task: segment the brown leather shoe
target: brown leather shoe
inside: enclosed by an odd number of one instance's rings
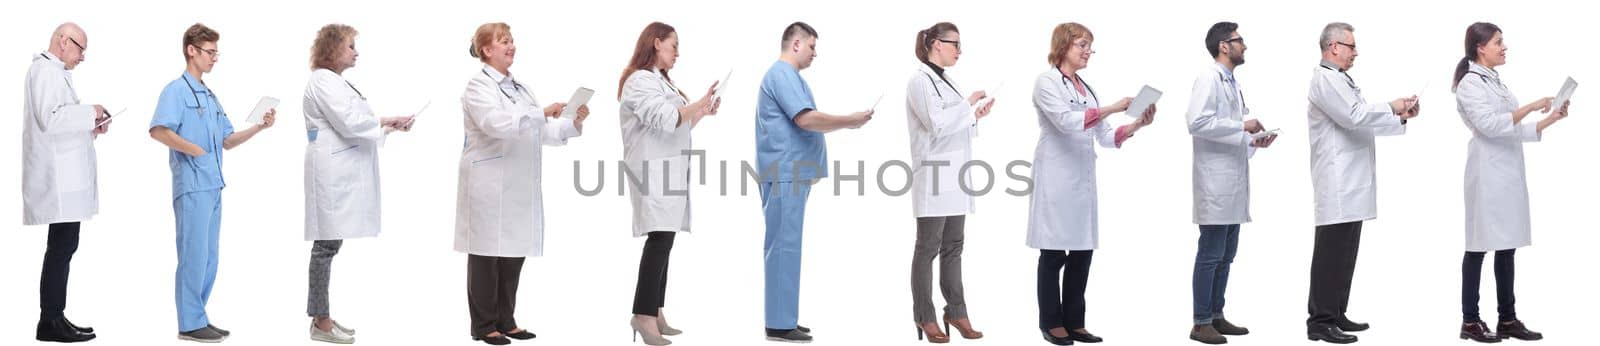
[[[1226,337],[1219,333],[1217,329],[1211,324],[1203,324],[1201,325],[1195,325],[1192,329],[1189,336],[1191,340],[1197,341],[1202,343],[1215,345],[1218,344],[1226,344],[1227,340]]]
[[[1529,330],[1520,320],[1505,322],[1501,322],[1497,325],[1496,332],[1501,339],[1512,338],[1529,341],[1539,340],[1543,338],[1542,333]]]
[[[1222,335],[1239,336],[1246,335],[1250,332],[1247,328],[1235,325],[1223,318],[1218,318],[1213,320],[1212,326]]]
[[[1459,333],[1459,338],[1464,340],[1468,339],[1483,343],[1498,343],[1502,338],[1495,333],[1490,331],[1488,326],[1483,321],[1464,322]]]

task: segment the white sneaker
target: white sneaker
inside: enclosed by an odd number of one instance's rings
[[[313,322],[310,327],[310,340],[339,344],[351,344],[355,341],[354,337],[347,334],[338,328],[334,328],[328,331],[323,331],[315,327],[317,326]]]

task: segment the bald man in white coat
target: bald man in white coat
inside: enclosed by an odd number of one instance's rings
[[[65,22],[53,32],[47,50],[34,55],[25,81],[22,184],[25,225],[49,225],[48,243],[40,277],[40,316],[36,331],[36,340],[56,342],[81,342],[96,338],[93,329],[74,325],[64,315],[70,261],[78,246],[80,223],[91,219],[98,211],[96,160],[93,140],[106,132],[110,116],[101,105],[82,104],[76,94],[70,71],[83,62],[89,42],[85,32],[75,24]]]

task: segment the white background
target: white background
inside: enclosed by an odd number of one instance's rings
[[[20,1],[0,12],[6,83],[0,83],[0,110],[20,110],[24,71],[58,22],[77,21],[90,34],[88,60],[73,73],[82,100],[128,110],[98,142],[102,213],[85,225],[73,268],[68,315],[99,330],[99,344],[177,344],[172,290],[175,255],[167,150],[144,134],[158,93],[183,70],[179,36],[192,23],[203,22],[221,32],[221,62],[206,80],[221,96],[237,127],[260,95],[282,98],[278,125],[227,154],[221,270],[210,307],[212,322],[235,331],[229,345],[308,344],[304,311],[308,243],[302,240],[303,121],[300,104],[314,31],[327,22],[347,23],[360,30],[358,67],[345,73],[382,115],[400,115],[434,100],[412,133],[395,134],[383,150],[384,230],[379,238],[349,241],[334,263],[333,317],[360,330],[360,344],[469,344],[463,255],[451,250],[460,125],[459,94],[480,65],[465,52],[477,24],[509,21],[521,51],[513,71],[544,103],[564,101],[579,84],[598,90],[587,132],[568,146],[546,150],[547,256],[527,261],[517,317],[544,345],[626,344],[640,240],[630,237],[629,203],[616,195],[615,161],[622,158],[613,89],[640,29],[655,19],[678,27],[682,56],[672,75],[693,96],[735,68],[722,113],[698,127],[695,144],[715,161],[754,159],[753,115],[758,78],[777,57],[782,27],[799,19],[820,30],[817,62],[804,73],[826,113],[862,110],[886,90],[877,118],[862,129],[829,134],[832,160],[879,162],[909,158],[902,90],[917,65],[912,53],[914,32],[942,20],[961,27],[965,54],[951,73],[968,90],[1006,81],[993,117],[981,121],[974,157],[996,163],[1031,159],[1039,129],[1029,100],[1033,79],[1043,70],[1052,26],[1075,20],[1094,30],[1098,53],[1082,74],[1108,102],[1150,84],[1166,91],[1156,123],[1119,150],[1101,150],[1101,240],[1088,293],[1088,327],[1114,344],[1186,344],[1191,312],[1190,276],[1197,232],[1190,222],[1190,140],[1181,121],[1193,78],[1211,63],[1202,45],[1206,29],[1217,20],[1237,21],[1250,49],[1238,75],[1255,116],[1285,135],[1253,159],[1253,223],[1245,225],[1228,298],[1228,317],[1254,331],[1231,342],[1243,345],[1301,344],[1313,231],[1306,131],[1306,85],[1320,57],[1313,44],[1325,22],[1353,23],[1362,54],[1351,73],[1372,102],[1385,102],[1421,90],[1424,110],[1405,136],[1379,139],[1380,219],[1367,223],[1349,314],[1375,326],[1359,335],[1366,346],[1456,343],[1463,211],[1461,180],[1469,131],[1459,122],[1449,84],[1467,24],[1482,20],[1500,24],[1510,49],[1503,76],[1522,103],[1554,94],[1565,76],[1596,84],[1594,30],[1575,2],[1328,2],[1180,1],[925,2],[897,5],[858,1],[783,2],[681,1],[622,3],[607,1],[521,2],[433,1],[420,3],[305,1],[257,3],[150,1]],[[831,196],[831,180],[818,187],[808,207],[801,319],[823,344],[913,344],[908,268],[915,230],[908,196]],[[1519,314],[1552,345],[1583,343],[1599,305],[1594,298],[1593,222],[1595,124],[1582,88],[1573,114],[1526,148],[1536,244],[1518,252]],[[695,234],[680,235],[674,253],[666,316],[687,334],[673,338],[679,344],[744,345],[762,342],[761,220],[758,197],[736,195],[716,197],[716,186],[695,187]],[[1036,344],[1035,251],[1023,246],[1028,199],[999,193],[1021,185],[1004,177],[968,220],[965,275],[972,319],[991,345]],[[0,239],[0,344],[31,341],[45,226],[21,227],[19,197],[0,198],[0,224],[14,225]],[[585,186],[593,186],[595,160],[611,161],[605,195],[583,198],[572,188],[572,161],[585,160]],[[20,163],[20,139],[0,140],[0,162]],[[1485,265],[1483,318],[1495,319],[1491,270]],[[20,120],[0,121],[0,133],[20,136]],[[20,182],[20,168],[0,169],[0,181]]]

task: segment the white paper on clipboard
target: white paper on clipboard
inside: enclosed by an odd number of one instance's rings
[[[1273,129],[1269,130],[1261,131],[1251,134],[1252,140],[1258,140],[1270,136],[1276,136],[1281,133],[1281,129]]]
[[[566,119],[574,119],[577,115],[579,107],[585,106],[595,92],[593,90],[585,87],[579,87],[566,104],[561,114],[561,118]]]
[[[264,117],[267,112],[275,108],[279,103],[279,99],[268,96],[261,98],[246,120],[248,122],[256,124],[262,124],[264,121]]]

